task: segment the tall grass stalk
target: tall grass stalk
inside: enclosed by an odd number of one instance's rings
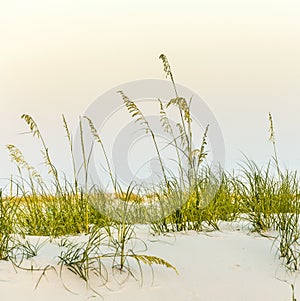
[[[56,169],[54,164],[53,164],[49,154],[49,150],[41,133],[36,123],[33,118],[29,115],[28,114],[24,114],[20,117],[27,123],[33,136],[35,136],[41,141],[43,148],[42,152],[44,156],[44,160],[45,164],[48,168],[48,172],[53,176],[55,182],[55,186],[57,190],[57,194],[58,193],[62,194],[63,192],[60,182],[57,169]]]
[[[92,120],[87,116],[84,116],[84,117],[88,122],[90,129],[91,132],[96,142],[101,146],[102,152],[105,158],[105,160],[108,170],[112,185],[115,192],[117,191],[117,182],[113,174],[107,154],[107,153],[101,138],[97,130],[94,125]],[[81,144],[84,145],[84,143]]]
[[[140,123],[143,126],[145,126],[146,133],[150,133],[158,158],[163,175],[164,181],[167,188],[169,185],[165,169],[158,146],[155,135],[147,120],[142,112],[134,102],[130,100],[128,96],[122,91],[119,91],[122,97],[124,103],[127,108],[128,112],[131,114],[132,118],[136,118],[136,122]]]
[[[274,159],[276,166],[278,174],[279,177],[280,175],[280,170],[278,157],[277,152],[276,141],[275,137],[275,133],[273,121],[273,118],[270,112],[269,113],[269,134],[270,132],[269,141],[272,143],[273,147]]]

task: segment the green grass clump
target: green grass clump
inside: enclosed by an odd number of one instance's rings
[[[56,196],[43,195],[38,197],[26,196],[26,195],[22,197],[22,202],[18,211],[17,218],[18,225],[23,229],[24,233],[28,235],[47,236],[54,237],[82,233],[88,233],[90,225],[96,222],[96,220],[100,218],[100,214],[91,206],[83,194],[75,196],[66,194],[55,197]]]
[[[12,199],[7,198],[3,197],[1,189],[0,192],[0,260],[8,260],[14,247],[14,240],[12,234],[16,231],[14,219],[17,206],[18,206],[17,202]]]

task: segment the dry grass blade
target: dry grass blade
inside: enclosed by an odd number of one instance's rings
[[[132,117],[133,118],[137,118],[135,122],[139,122],[142,126],[145,125],[146,127],[146,132],[147,134],[149,130],[149,126],[148,122],[145,117],[141,111],[133,101],[129,99],[129,97],[122,91],[118,91],[121,95],[124,103]]]
[[[6,145],[6,147],[8,150],[12,161],[22,168],[26,168],[29,172],[32,168],[33,169],[24,158],[24,157],[21,151],[16,146],[9,144],[10,145]]]
[[[185,98],[181,97],[177,97],[170,100],[167,105],[167,109],[170,105],[176,105],[184,114],[184,118],[186,122],[190,123],[191,121],[190,111],[189,106]]]
[[[28,125],[30,129],[33,134],[34,137],[35,135],[39,138],[41,138],[41,136],[40,132],[36,123],[31,116],[27,114],[23,114],[21,117],[22,120],[23,118]]]
[[[206,157],[207,156],[207,152],[205,152],[205,148],[207,144],[207,137],[209,126],[210,125],[207,125],[205,130],[203,136],[200,148],[198,149],[194,149],[192,152],[193,159],[196,159],[195,165],[198,169],[200,165]]]
[[[205,154],[205,147],[207,144],[207,138],[209,126],[208,124],[205,129],[205,130],[202,141],[200,149],[200,154]]]
[[[166,55],[162,54],[159,56],[159,60],[160,58],[163,62],[164,67],[164,71],[166,75],[166,79],[169,75],[170,76],[172,80],[173,76],[171,71],[171,68],[167,58]]]
[[[177,98],[178,96],[178,95],[174,79],[171,69],[170,65],[166,56],[167,55],[161,54],[159,57],[159,59],[161,59],[163,63],[164,67],[165,75],[166,73],[166,78],[169,77],[170,77],[171,81],[173,85],[174,90]]]
[[[23,168],[27,170],[29,174],[30,178],[34,178],[40,185],[43,184],[43,180],[41,176],[34,167],[29,164],[25,159],[20,149],[19,149],[15,146],[11,144],[5,146],[8,150],[12,161],[13,162],[20,168]]]
[[[73,141],[72,140],[71,134],[65,117],[62,113],[63,124],[67,135],[67,137],[69,142]]]
[[[85,116],[83,117],[88,121],[91,132],[95,140],[102,146],[104,146],[102,141],[100,137],[96,128],[95,127],[93,122],[89,117]]]
[[[172,128],[163,105],[162,101],[159,99],[158,99],[160,107],[160,121],[165,132],[166,132],[173,135],[173,133]]]
[[[133,258],[141,262],[150,266],[154,264],[161,265],[165,266],[165,267],[173,269],[178,275],[178,272],[176,268],[168,262],[161,258],[154,256],[144,255],[130,254],[128,256]]]
[[[42,144],[44,149],[42,152],[44,157],[45,164],[48,168],[48,173],[53,175],[55,181],[57,193],[58,192],[62,194],[62,188],[59,179],[58,173],[50,157],[48,148],[35,121],[34,120],[30,115],[24,114],[21,117],[22,120],[23,118],[28,125],[33,135],[38,137]]]
[[[270,132],[269,141],[271,141],[273,143],[275,143],[275,132],[274,128],[273,119],[271,114],[269,111],[269,126],[270,124],[269,131]]]
[[[274,128],[273,119],[271,114],[269,111],[269,130],[270,134],[269,141],[272,142],[274,155],[274,158],[277,169],[278,176],[280,177],[281,175],[280,171],[279,162],[277,154],[276,142],[275,137],[275,132]]]

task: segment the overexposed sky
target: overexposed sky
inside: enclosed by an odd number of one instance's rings
[[[12,172],[5,145],[11,143],[20,147],[28,159],[37,164],[43,160],[37,158],[38,150],[31,137],[18,134],[25,131],[26,127],[20,119],[21,113],[28,113],[36,119],[58,164],[63,166],[67,154],[61,118],[63,112],[75,131],[78,117],[101,94],[119,84],[135,80],[149,78],[164,79],[164,73],[158,57],[162,52],[168,56],[176,81],[194,91],[203,98],[215,115],[223,132],[226,148],[226,165],[229,169],[242,159],[241,152],[263,165],[273,153],[268,138],[268,111],[273,112],[279,155],[283,165],[293,169],[300,168],[300,143],[298,137],[300,126],[299,112],[300,106],[300,1],[229,0],[143,1],[39,0],[0,1],[0,100],[2,115],[0,126],[0,177],[8,177]]]

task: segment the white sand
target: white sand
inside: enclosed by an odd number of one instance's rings
[[[107,286],[98,288],[97,291],[108,301],[156,300],[189,301],[197,300],[210,301],[248,301],[292,301],[290,283],[295,283],[296,298],[300,298],[300,283],[295,274],[291,276],[284,268],[276,253],[276,248],[272,246],[273,240],[251,233],[244,229],[237,230],[237,226],[233,228],[225,224],[221,232],[198,233],[192,232],[175,234],[167,236],[151,237],[144,226],[137,230],[138,236],[145,240],[148,246],[146,254],[159,256],[173,264],[180,271],[178,276],[173,270],[158,266],[154,268],[154,280],[152,284],[151,271],[148,267],[144,267],[144,283],[142,287],[139,282],[131,278],[123,285],[117,285],[116,280],[111,276]],[[55,271],[48,271],[41,280],[36,290],[34,288],[42,272],[15,271],[10,263],[2,261],[0,265],[0,300],[47,300],[103,300],[90,290],[85,289],[84,282],[67,270],[63,274],[64,283],[73,293],[69,292],[63,285],[61,280]],[[57,245],[48,243],[40,251],[38,256],[33,260],[39,265],[55,264],[57,260],[56,256],[60,251]],[[92,281],[93,287],[96,287],[96,283]]]

